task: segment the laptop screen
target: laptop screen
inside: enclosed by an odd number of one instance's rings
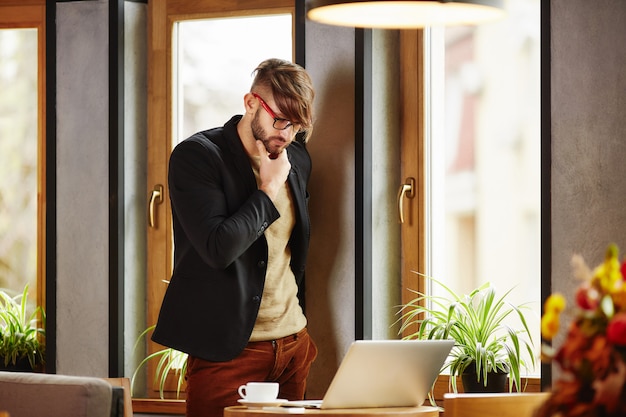
[[[453,340],[368,340],[366,341],[356,341],[351,344],[322,401],[314,401],[289,403],[309,407],[320,407],[324,409],[390,407],[414,407],[422,405],[443,364],[454,344]]]

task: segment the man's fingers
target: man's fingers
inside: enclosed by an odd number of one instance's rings
[[[258,150],[260,156],[262,156],[267,155],[267,151],[262,141],[258,140],[256,140],[256,143],[255,143]]]

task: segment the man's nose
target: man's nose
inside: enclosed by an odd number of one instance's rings
[[[291,142],[295,136],[293,129],[293,126],[290,126],[285,129],[281,130],[280,131],[280,135],[282,139],[288,142]]]

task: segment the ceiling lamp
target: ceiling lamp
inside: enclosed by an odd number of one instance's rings
[[[405,29],[441,25],[472,25],[500,18],[504,15],[503,0],[460,0],[456,1],[444,0],[309,0],[308,4],[308,18],[314,21],[332,25],[371,28]]]

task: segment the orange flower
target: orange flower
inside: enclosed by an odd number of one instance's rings
[[[612,354],[613,350],[607,339],[603,336],[596,336],[593,341],[586,354],[585,357],[590,363],[594,379],[602,379],[613,370],[611,368],[612,358],[613,360]]]
[[[541,331],[542,337],[546,340],[551,340],[558,332],[560,325],[560,318],[559,314],[552,311],[548,311],[541,319]]]
[[[615,244],[610,244],[606,252],[604,262],[595,269],[593,275],[593,284],[598,286],[603,291],[601,292],[612,294],[620,286],[623,280],[620,263],[618,259],[619,250]]]
[[[615,307],[617,311],[626,311],[626,282],[621,281],[618,286],[616,290],[612,295],[613,302]]]
[[[560,325],[560,313],[564,310],[566,303],[565,299],[560,293],[556,293],[549,296],[546,301],[544,307],[545,312],[541,320],[541,333],[543,338],[550,341],[558,332]]]
[[[565,309],[566,303],[564,296],[559,293],[555,293],[550,295],[547,299],[545,303],[544,309],[546,313],[551,312],[558,314],[562,312]]]
[[[570,325],[567,336],[567,342],[563,344],[557,353],[555,358],[563,370],[577,372],[583,362],[586,353],[591,345],[591,341],[583,331],[579,327],[576,322],[575,322]]]
[[[620,360],[616,360],[616,372],[609,375],[604,379],[597,379],[592,385],[595,391],[594,403],[603,404],[609,413],[619,413],[620,403],[622,399],[622,392],[626,382],[626,365]]]

